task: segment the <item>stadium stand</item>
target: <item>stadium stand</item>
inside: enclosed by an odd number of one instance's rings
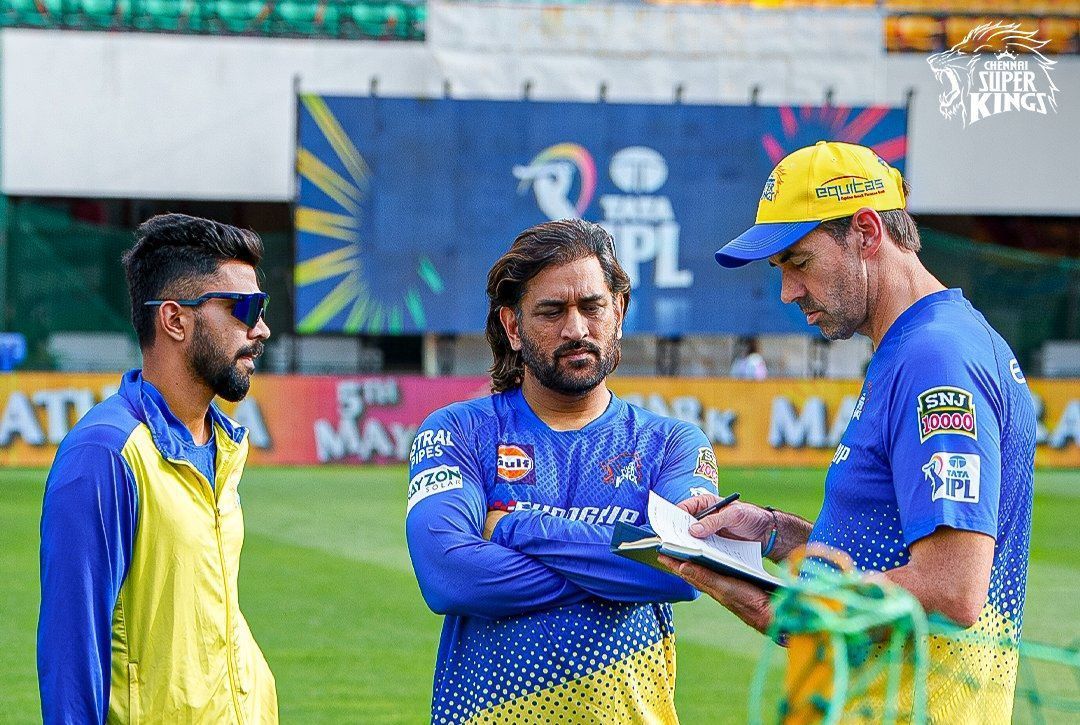
[[[967,33],[979,19],[971,15],[935,15],[919,13],[915,14],[905,12],[888,16],[885,21],[886,47],[891,52],[937,52],[953,46],[962,41]],[[1047,42],[1040,50],[1045,54],[1068,54],[1080,51],[1080,20],[1069,17],[1051,17],[1034,18],[1026,14],[1010,19],[1020,23],[1025,28],[1037,30],[1039,38]]]
[[[725,0],[646,0],[652,4],[669,5],[747,6],[771,9],[865,9],[880,8],[884,14],[886,47],[891,52],[938,52],[959,43],[974,25],[987,20],[1007,20],[1021,23],[1024,28],[1037,30],[1039,38],[1047,42],[1040,50],[1045,54],[1068,54],[1080,52],[1080,3],[1075,0],[1045,0],[1041,2],[1018,0]]]
[[[426,9],[422,4],[392,0],[381,2],[365,0],[4,0],[0,4],[0,26],[97,30],[121,30],[180,33],[247,34],[293,37],[360,38],[394,40],[423,40]]]

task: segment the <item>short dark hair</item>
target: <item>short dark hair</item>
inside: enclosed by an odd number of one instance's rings
[[[921,250],[921,241],[917,226],[909,213],[904,209],[879,212],[884,226],[890,237],[900,248],[917,253]],[[853,215],[841,218],[822,222],[818,228],[839,242],[843,242],[851,225]],[[905,179],[903,185],[905,199],[910,193],[910,186]]]
[[[263,256],[264,248],[260,237],[254,232],[211,220],[180,214],[170,213],[155,216],[140,225],[135,234],[135,244],[123,254],[122,261],[130,294],[132,323],[140,345],[144,349],[154,342],[156,308],[145,306],[145,302],[156,299],[195,297],[201,282],[217,273],[224,262],[239,261],[257,267]]]
[[[549,266],[560,265],[595,256],[600,264],[609,290],[615,295],[621,295],[625,306],[629,305],[631,288],[629,278],[616,259],[613,239],[605,229],[594,223],[578,219],[547,222],[530,228],[518,235],[511,247],[493,266],[489,272],[487,286],[489,309],[486,325],[486,336],[493,353],[493,363],[490,369],[493,393],[520,387],[523,379],[524,365],[520,351],[513,350],[501,322],[499,310],[503,307],[511,308],[520,319],[521,300],[526,292],[528,282]]]

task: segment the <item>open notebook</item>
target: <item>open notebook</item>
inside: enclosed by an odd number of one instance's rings
[[[691,515],[651,491],[648,506],[648,517],[651,530],[620,522],[615,525],[610,549],[617,554],[668,572],[656,559],[660,553],[676,559],[695,562],[717,572],[753,583],[769,592],[783,586],[783,582],[763,569],[760,543],[735,540],[713,535],[700,540],[689,533],[688,528],[695,520]]]

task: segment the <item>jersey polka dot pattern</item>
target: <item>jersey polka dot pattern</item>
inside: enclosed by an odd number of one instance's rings
[[[675,670],[674,629],[670,603],[623,603],[595,597],[582,602],[503,619],[448,616],[444,627],[433,687],[432,722],[441,725],[464,723],[678,723],[674,702]],[[715,482],[693,475],[705,436],[683,439],[685,424],[656,416],[614,399],[608,414],[581,431],[555,432],[540,423],[518,392],[492,396],[490,417],[471,428],[470,450],[474,450],[485,486],[486,506],[508,510],[540,509],[562,519],[614,525],[617,520],[643,525],[650,489],[678,501],[690,495],[688,486],[701,485],[714,492]],[[680,480],[681,492],[663,490],[676,449],[687,470]]]
[[[909,545],[942,525],[992,535],[995,543],[987,601],[975,625],[954,636],[931,637],[928,709],[932,723],[1005,723],[1010,722],[1025,598],[1031,515],[1036,419],[1024,377],[1014,371],[1015,357],[1005,342],[955,289],[925,297],[903,313],[886,335],[871,361],[856,410],[840,443],[850,449],[844,459],[828,468],[822,509],[809,538],[847,552],[858,569],[883,572],[909,563]],[[968,393],[980,427],[972,435],[919,434],[922,395],[937,389]],[[981,487],[964,496],[935,486],[934,454],[967,464],[973,459],[982,460]],[[871,697],[860,705],[876,716],[884,712],[883,691],[870,689]],[[910,525],[920,532],[905,531],[904,508]],[[999,470],[985,470],[988,461],[1000,466]]]

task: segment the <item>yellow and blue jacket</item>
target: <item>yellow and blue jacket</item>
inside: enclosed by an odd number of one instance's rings
[[[46,483],[41,524],[41,604],[38,633],[38,671],[44,723],[272,723],[277,721],[276,683],[238,607],[237,578],[244,531],[238,486],[248,451],[247,431],[210,406],[214,434],[208,446],[195,446],[188,431],[169,410],[159,392],[136,369],[124,375],[119,392],[93,408],[72,430],[60,447]]]

